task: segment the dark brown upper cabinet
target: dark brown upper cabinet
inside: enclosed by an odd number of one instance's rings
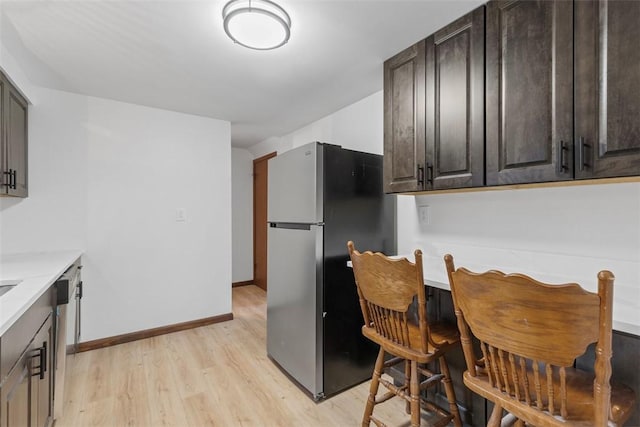
[[[576,164],[575,177],[579,179],[636,175],[640,173],[640,1],[575,1],[575,114]]]
[[[28,193],[27,146],[27,117],[28,105],[26,100],[6,77],[0,71],[0,195],[6,195],[20,197],[27,197]]]
[[[553,182],[579,179],[640,176],[640,0],[494,0],[468,14],[385,62],[384,73],[384,157],[385,191],[393,193],[484,186]]]
[[[573,175],[573,3],[569,1],[492,1],[487,4],[486,39],[486,185],[495,185],[570,180]]]
[[[445,27],[426,39],[426,134],[425,189],[443,189],[484,186],[484,62],[485,8],[482,6]]]
[[[424,161],[425,155],[425,41],[421,41],[384,62],[384,191],[388,193],[419,191],[424,189],[425,175]]]

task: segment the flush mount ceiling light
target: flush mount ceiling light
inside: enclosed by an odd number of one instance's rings
[[[268,50],[277,48],[288,42],[290,35],[291,19],[285,10],[274,2],[267,0],[231,0],[224,7],[222,13],[225,32],[233,41],[245,47],[257,50]]]

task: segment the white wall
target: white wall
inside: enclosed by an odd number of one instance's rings
[[[29,144],[28,148],[29,188],[29,197],[25,199],[15,198],[0,198],[0,230],[1,236],[0,253],[61,250],[72,249],[86,249],[87,235],[87,185],[88,167],[87,158],[88,146],[87,142],[88,98],[66,93],[38,89],[37,94],[39,101],[29,107]]]
[[[325,142],[340,145],[345,148],[378,154],[383,154],[383,93],[380,91],[289,134],[279,137],[270,138],[249,148],[249,150],[256,158],[275,151],[281,153],[293,148],[315,141]]]
[[[616,276],[614,299],[614,317],[617,325],[640,323],[640,207],[640,183],[511,190],[417,196],[398,196],[397,215],[398,253],[411,254],[416,247],[424,250],[425,276],[447,284],[443,258],[445,253],[453,254],[458,265],[478,270],[497,268],[509,272],[524,272],[542,280],[558,283],[577,281],[586,288],[595,290],[597,271],[609,268]],[[250,148],[252,154],[259,155],[276,149],[282,151],[315,140],[337,143],[349,148],[378,153],[383,151],[383,99],[381,91],[363,100],[281,138],[273,138]],[[430,224],[418,221],[418,206],[428,206]],[[640,332],[640,327],[626,329]]]
[[[506,272],[520,272],[551,283],[575,282],[592,291],[597,291],[597,272],[604,269],[611,270],[616,277],[614,295],[614,327],[623,327],[630,332],[640,333],[640,326],[629,327],[624,324],[640,325],[640,183],[628,183],[571,187],[510,190],[419,196],[398,196],[398,253],[411,254],[416,247],[424,251],[425,275],[436,281],[448,283],[443,258],[447,252],[453,255],[457,266],[464,266],[475,271],[496,269]],[[428,206],[428,221],[419,221],[418,210],[422,206]]]
[[[253,156],[249,151],[237,148],[232,148],[232,272],[232,282],[240,282],[253,280]]]
[[[86,285],[83,303],[83,341],[229,313],[231,309],[231,166],[230,126],[228,122],[40,88],[32,86],[29,95],[34,103],[30,108],[29,139],[30,193],[27,199],[0,199],[0,251],[4,253],[67,249],[83,249],[83,279]],[[186,209],[186,222],[175,222],[177,208]],[[8,67],[3,54],[3,69]]]
[[[87,232],[86,280],[88,284],[85,295],[95,292],[84,306],[87,313],[92,313],[85,323],[87,333],[84,340],[172,324],[231,312],[231,169],[230,124],[226,122],[93,98],[89,98]],[[176,209],[185,209],[186,221],[176,222]]]

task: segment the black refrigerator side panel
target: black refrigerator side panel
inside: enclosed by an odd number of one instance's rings
[[[396,254],[395,213],[395,195],[384,195],[382,183],[382,156],[357,152],[325,144],[324,163],[324,259],[323,330],[323,372],[325,396],[329,396],[371,378],[378,347],[362,336],[361,329],[363,322],[352,269],[347,266],[348,256],[347,241],[352,239],[358,248]]]

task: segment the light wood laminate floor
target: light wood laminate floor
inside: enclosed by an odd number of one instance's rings
[[[66,391],[63,417],[56,421],[55,427],[78,426],[355,426],[360,425],[370,382],[364,383],[329,399],[315,403],[287,378],[266,355],[266,293],[253,285],[233,288],[233,306],[234,320],[78,354],[71,369]],[[409,418],[400,399],[396,398],[376,407],[376,413],[391,426],[409,426]]]

